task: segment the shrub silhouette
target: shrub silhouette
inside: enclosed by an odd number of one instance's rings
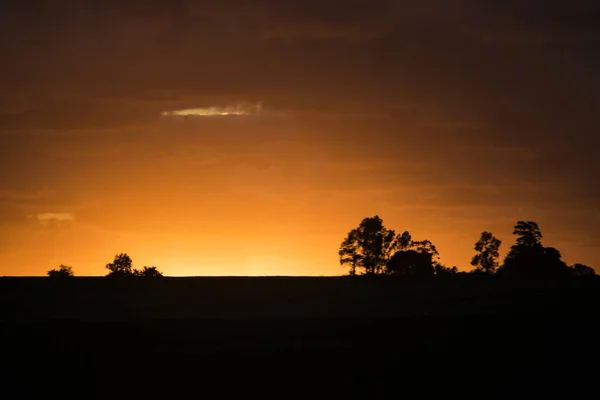
[[[434,276],[434,267],[431,254],[423,252],[421,253],[415,250],[400,250],[393,255],[386,266],[387,273],[391,275],[423,277]]]
[[[47,275],[51,278],[64,278],[73,277],[74,273],[72,267],[70,266],[65,265],[61,264],[57,269],[54,269],[47,271]]]
[[[134,270],[134,272],[135,276],[139,277],[148,278],[156,278],[163,277],[163,273],[158,270],[157,267],[153,266],[149,267],[148,266],[144,266],[142,270]]]

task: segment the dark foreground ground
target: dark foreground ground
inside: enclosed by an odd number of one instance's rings
[[[11,394],[2,398],[28,398],[41,391],[45,398],[73,394],[79,398],[227,398],[231,397],[324,398],[492,398],[596,398],[599,394],[600,283],[595,280],[576,280],[565,282],[514,282],[464,278],[433,281],[372,281],[343,278],[166,278],[156,281],[113,282],[100,278],[76,278],[65,283],[36,278],[0,278],[1,359],[1,389]]]

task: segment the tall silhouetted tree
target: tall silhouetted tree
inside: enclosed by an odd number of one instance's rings
[[[533,277],[554,277],[565,276],[569,274],[568,266],[562,261],[560,252],[556,249],[551,247],[544,247],[541,242],[542,235],[539,227],[537,223],[530,221],[518,221],[515,227],[513,234],[517,235],[516,243],[511,248],[504,261],[503,265],[499,271],[503,274],[514,276]]]
[[[370,275],[374,275],[382,272],[390,257],[397,246],[395,231],[385,228],[382,219],[377,216],[364,218],[356,229],[351,230],[342,243],[339,250],[340,262],[341,265],[350,264],[350,274],[353,275],[357,273],[357,269],[363,270],[364,274]]]
[[[542,234],[538,224],[532,221],[518,221],[514,228],[513,234],[517,235],[516,244],[524,246],[532,247],[541,245]]]
[[[350,265],[349,276],[355,276],[357,268],[361,259],[360,253],[357,248],[356,239],[358,235],[358,229],[353,229],[348,235],[341,245],[338,253],[340,257],[340,265],[348,264]]]
[[[118,277],[130,276],[134,276],[135,272],[133,268],[133,263],[131,258],[125,253],[120,254],[116,255],[113,262],[106,265],[106,269],[110,270],[107,276]]]
[[[475,245],[475,249],[478,253],[474,255],[471,261],[471,265],[475,267],[475,271],[491,274],[495,273],[498,266],[499,249],[502,242],[490,232],[482,232],[480,239]]]
[[[71,266],[63,265],[59,265],[58,269],[54,269],[47,271],[47,275],[51,278],[59,278],[72,277],[75,275]]]

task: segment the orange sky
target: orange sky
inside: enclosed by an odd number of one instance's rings
[[[517,219],[535,220],[542,229],[545,244],[560,249],[566,262],[599,266],[600,194],[595,180],[600,168],[596,155],[600,79],[592,55],[598,31],[581,24],[593,3],[571,9],[562,24],[547,22],[566,11],[534,8],[537,18],[529,18],[528,10],[490,2],[483,8],[461,0],[455,6],[429,0],[429,9],[418,2],[355,1],[343,8],[337,2],[277,3],[259,1],[254,8],[235,1],[200,8],[190,2],[127,2],[98,5],[82,1],[73,7],[28,9],[15,3],[3,15],[0,46],[9,61],[0,67],[6,88],[0,96],[0,275],[40,275],[62,263],[72,265],[77,275],[101,275],[116,253],[128,252],[137,267],[154,264],[167,275],[339,275],[346,271],[340,267],[336,252],[346,233],[367,216],[380,215],[389,229],[408,230],[417,239],[429,239],[437,246],[444,264],[466,270],[481,230],[490,230],[503,240],[502,255],[513,242],[511,231]],[[249,115],[183,118],[160,115],[178,109],[249,106]]]

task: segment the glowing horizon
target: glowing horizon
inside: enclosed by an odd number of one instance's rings
[[[102,275],[116,253],[129,253],[137,267],[156,264],[166,275],[341,275],[348,271],[339,266],[338,249],[346,234],[366,217],[380,214],[387,228],[411,233],[418,240],[429,240],[438,248],[442,264],[469,271],[474,245],[483,230],[503,240],[502,255],[513,244],[512,228],[519,219],[539,222],[546,245],[559,249],[565,261],[600,268],[600,206],[598,141],[600,76],[594,67],[596,35],[589,22],[595,7],[524,2],[516,8],[512,2],[470,2],[416,1],[291,2],[216,2],[211,7],[184,2],[103,2],[101,8],[88,0],[79,0],[76,5],[45,7],[12,0],[0,14],[5,62],[0,64],[6,82],[0,96],[0,275],[41,275],[60,264],[72,265],[77,275]]]

